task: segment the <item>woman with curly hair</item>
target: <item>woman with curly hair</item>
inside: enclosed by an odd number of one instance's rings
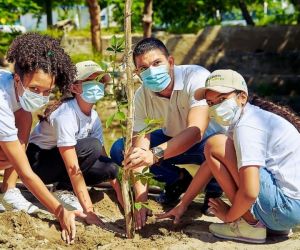
[[[0,69],[0,169],[6,169],[5,177],[3,182],[2,191],[4,191],[2,202],[8,208],[25,210],[28,212],[35,212],[36,208],[30,203],[20,207],[16,203],[24,202],[25,198],[21,194],[19,190],[15,188],[16,179],[18,174],[23,182],[45,207],[56,216],[59,221],[62,228],[62,238],[69,243],[73,243],[76,231],[75,224],[75,216],[85,217],[85,215],[78,211],[71,212],[67,210],[53,197],[39,177],[32,171],[25,152],[26,144],[27,144],[32,123],[32,113],[40,108],[49,102],[49,96],[53,88],[56,86],[62,91],[68,88],[69,84],[74,81],[76,70],[69,57],[61,47],[58,41],[48,36],[40,35],[36,33],[29,33],[18,36],[12,43],[7,54],[7,60],[14,65],[14,73]]]

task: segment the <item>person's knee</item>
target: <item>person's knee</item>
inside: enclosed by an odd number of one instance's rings
[[[110,156],[113,161],[119,165],[121,165],[123,160],[123,156],[124,146],[123,139],[121,138],[114,142],[114,143],[111,148],[110,152]]]
[[[101,152],[102,150],[102,145],[100,141],[98,140],[100,139],[94,138],[90,138],[90,140],[88,142],[90,148],[98,152]]]
[[[205,144],[204,153],[206,158],[211,156],[211,155],[216,153],[220,151],[220,150],[224,150],[225,147],[228,140],[228,138],[226,135],[220,134],[218,134],[211,137],[207,140]]]
[[[107,168],[107,172],[108,180],[112,180],[118,177],[119,170],[119,166],[113,162],[109,163],[108,162]]]
[[[100,141],[96,138],[88,137],[90,138],[86,138],[78,140],[76,145],[75,148],[79,159],[84,158],[95,159],[95,160],[99,158],[101,154],[102,149],[102,145]]]
[[[112,180],[116,178],[117,178],[119,171],[119,166],[110,159],[111,158],[105,157],[100,157],[99,160],[101,163],[98,168],[98,173],[101,173],[101,176],[104,177],[105,180]]]

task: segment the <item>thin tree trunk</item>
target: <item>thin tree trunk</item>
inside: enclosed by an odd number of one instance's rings
[[[300,9],[300,0],[296,0],[295,2],[294,0],[295,4],[294,2],[295,8],[298,12],[297,21],[298,24],[300,24],[300,13],[299,15]]]
[[[134,105],[133,104],[134,88],[132,72],[133,72],[132,53],[132,46],[131,23],[131,12],[132,0],[125,0],[125,11],[124,13],[125,17],[124,21],[125,39],[125,61],[127,81],[126,88],[128,102],[127,123],[126,132],[125,153],[127,153],[132,146],[133,124]],[[126,233],[128,238],[134,238],[134,226],[132,200],[131,202],[130,189],[131,189],[130,184],[131,170],[123,170],[122,181],[122,192],[123,196],[124,206],[126,225]]]
[[[242,14],[248,26],[249,25],[255,26],[255,24],[250,14],[249,15],[249,11],[248,11],[246,3],[243,1],[238,1],[239,6],[242,12]]]
[[[46,1],[45,2],[45,6],[47,18],[47,27],[49,28],[53,26],[52,10],[52,0],[48,0]]]
[[[101,37],[101,30],[100,11],[100,6],[97,0],[87,0],[88,7],[89,9],[91,25],[91,33],[93,50],[99,52],[103,51],[102,50]]]
[[[143,23],[144,35],[143,33],[144,38],[151,37],[152,31],[152,27],[153,21],[152,17],[153,11],[153,0],[144,0],[144,8]]]

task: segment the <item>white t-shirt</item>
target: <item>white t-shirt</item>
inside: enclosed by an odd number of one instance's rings
[[[101,122],[96,111],[92,110],[90,116],[87,116],[81,111],[75,98],[61,104],[50,116],[49,121],[43,121],[37,124],[30,136],[29,142],[37,145],[43,149],[50,149],[55,147],[72,146],[76,145],[77,140],[89,137],[98,138],[103,146],[103,134]]]
[[[164,133],[168,136],[173,137],[177,135],[187,127],[187,120],[190,109],[197,106],[207,106],[206,100],[197,101],[194,97],[195,90],[205,86],[205,81],[210,73],[209,71],[202,67],[197,65],[181,65],[174,67],[174,88],[170,98],[165,98],[157,95],[157,94],[146,88],[142,85],[135,93],[135,109],[134,126],[133,131],[138,132],[146,127],[145,120],[146,118],[155,119],[162,119],[164,123],[162,128]],[[211,121],[203,138],[217,132],[225,131],[224,129],[213,121]]]
[[[233,138],[237,156],[238,168],[254,165],[265,167],[273,174],[277,184],[287,196],[296,199],[300,199],[300,135],[296,128],[289,122],[283,118],[275,114],[259,108],[248,103],[245,108],[240,120],[234,129],[233,134]]]
[[[15,112],[21,108],[20,103],[17,102],[14,84],[13,76],[11,72],[1,69],[0,72],[0,141],[14,141],[18,140],[17,134],[19,130],[16,128],[14,112]]]

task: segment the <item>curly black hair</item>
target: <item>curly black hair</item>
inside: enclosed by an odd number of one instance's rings
[[[55,77],[55,85],[63,92],[67,89],[70,84],[74,82],[76,73],[76,69],[69,56],[60,45],[59,41],[49,36],[31,32],[17,36],[13,41],[7,53],[7,60],[12,63],[14,63],[14,70],[22,79],[25,73],[26,74],[40,69],[49,74]]]

